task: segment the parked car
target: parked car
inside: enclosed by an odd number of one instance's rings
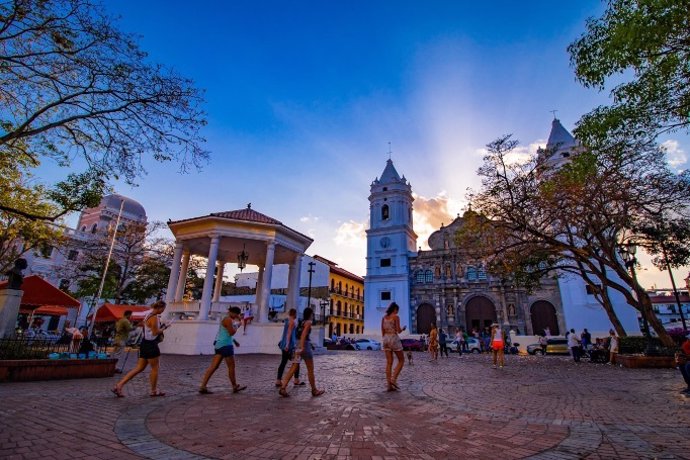
[[[333,342],[332,339],[324,338],[324,345],[327,350],[354,350],[356,349],[354,345],[350,343],[337,342]]]
[[[534,344],[531,344],[526,347],[527,353],[530,355],[544,354],[544,351],[542,345],[538,343]]]
[[[481,353],[481,348],[480,341],[473,337],[469,337],[466,342],[467,346],[467,351],[463,351],[466,352],[477,353]],[[453,341],[447,342],[449,350],[453,351],[457,351],[458,347],[458,341],[454,339]]]
[[[570,351],[567,343],[567,339],[563,338],[548,338],[547,343],[545,354],[569,354]]]
[[[425,351],[425,346],[424,342],[418,339],[409,338],[401,339],[403,350],[408,351]]]
[[[381,350],[381,343],[375,340],[371,339],[359,339],[354,342],[355,349],[360,350]]]

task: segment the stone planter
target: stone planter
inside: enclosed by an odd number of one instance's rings
[[[116,359],[63,359],[57,360],[40,359],[36,360],[0,360],[0,382],[15,381],[29,381],[86,378],[111,377],[115,372]]]
[[[676,366],[674,357],[670,356],[654,356],[632,355],[616,354],[615,362],[627,368],[673,368]]]

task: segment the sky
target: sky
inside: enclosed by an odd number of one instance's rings
[[[390,152],[397,171],[411,182],[415,197],[415,229],[423,249],[430,233],[465,209],[467,190],[480,187],[476,172],[481,163],[481,148],[499,136],[511,132],[530,152],[547,139],[554,110],[565,127],[571,130],[581,115],[608,101],[608,94],[585,88],[575,81],[566,47],[584,31],[585,19],[602,13],[604,4],[591,0],[563,2],[531,1],[458,2],[368,1],[333,2],[281,1],[186,2],[176,0],[136,2],[126,0],[106,3],[123,30],[140,35],[140,43],[152,62],[164,63],[205,90],[208,125],[204,132],[212,159],[201,170],[180,175],[177,164],[146,162],[147,173],[135,187],[117,183],[117,191],[142,203],[150,220],[175,220],[246,207],[251,201],[252,207],[315,239],[307,254],[320,255],[363,277],[365,269],[369,185],[383,171]],[[675,168],[687,167],[688,138],[665,138]],[[639,273],[644,285],[670,288],[668,276],[651,267]],[[688,267],[678,271],[676,278],[681,285]]]

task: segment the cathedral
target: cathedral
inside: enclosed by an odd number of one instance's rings
[[[485,329],[495,322],[522,333],[540,334],[547,328],[555,336],[565,328],[558,281],[547,278],[539,289],[529,293],[519,288],[505,283],[488,273],[480,260],[476,260],[456,244],[455,236],[463,224],[465,216],[459,216],[447,226],[443,226],[429,237],[429,250],[417,249],[417,236],[413,229],[413,199],[411,186],[404,176],[400,176],[389,158],[381,176],[372,182],[370,197],[370,224],[367,233],[367,272],[365,280],[365,330],[371,332],[380,330],[380,320],[389,304],[394,301],[399,305],[401,321],[414,334],[428,334],[432,323],[452,333],[459,328],[468,331]]]

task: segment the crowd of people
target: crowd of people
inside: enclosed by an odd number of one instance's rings
[[[312,396],[321,396],[326,391],[317,387],[314,370],[313,349],[310,336],[312,328],[313,309],[305,308],[301,322],[297,318],[297,312],[293,307],[285,321],[279,344],[281,354],[275,384],[281,397],[289,397],[288,388],[291,378],[295,386],[306,385],[300,378],[301,362],[305,363]],[[138,363],[110,390],[118,397],[124,397],[123,388],[134,377],[150,366],[150,396],[157,397],[166,395],[158,387],[158,377],[160,350],[158,345],[163,339],[165,330],[169,325],[161,324],[159,317],[166,308],[165,302],[159,301],[153,304],[143,323],[143,336],[140,346]],[[236,393],[248,388],[236,382],[234,348],[240,346],[235,337],[242,326],[246,327],[245,316],[239,307],[229,307],[227,314],[221,321],[214,343],[214,354],[210,364],[202,378],[198,393],[205,395],[212,393],[207,387],[209,380],[224,360],[228,370],[228,376],[233,392]],[[388,307],[381,321],[382,347],[386,358],[385,373],[387,392],[399,391],[398,379],[405,363],[403,347],[399,334],[406,330],[406,326],[401,326],[398,306],[394,301]],[[620,341],[613,329],[606,340],[598,338],[592,343],[592,336],[586,328],[580,335],[572,329],[565,335],[573,360],[578,363],[584,354],[608,353],[609,364],[615,363]],[[488,329],[488,339],[484,347],[491,351],[493,367],[502,369],[505,365],[504,356],[508,337],[499,324],[493,323]],[[440,355],[448,357],[447,334],[432,323],[427,348],[431,361],[436,361]],[[684,394],[690,394],[690,337],[689,333],[676,356],[676,362],[687,385]],[[120,359],[132,326],[128,319],[132,312],[125,312],[125,316],[115,326],[115,356]],[[468,342],[460,329],[456,334],[458,352],[462,353],[463,342]],[[547,335],[543,334],[543,347],[548,343]],[[412,355],[408,352],[408,362],[412,365]]]

